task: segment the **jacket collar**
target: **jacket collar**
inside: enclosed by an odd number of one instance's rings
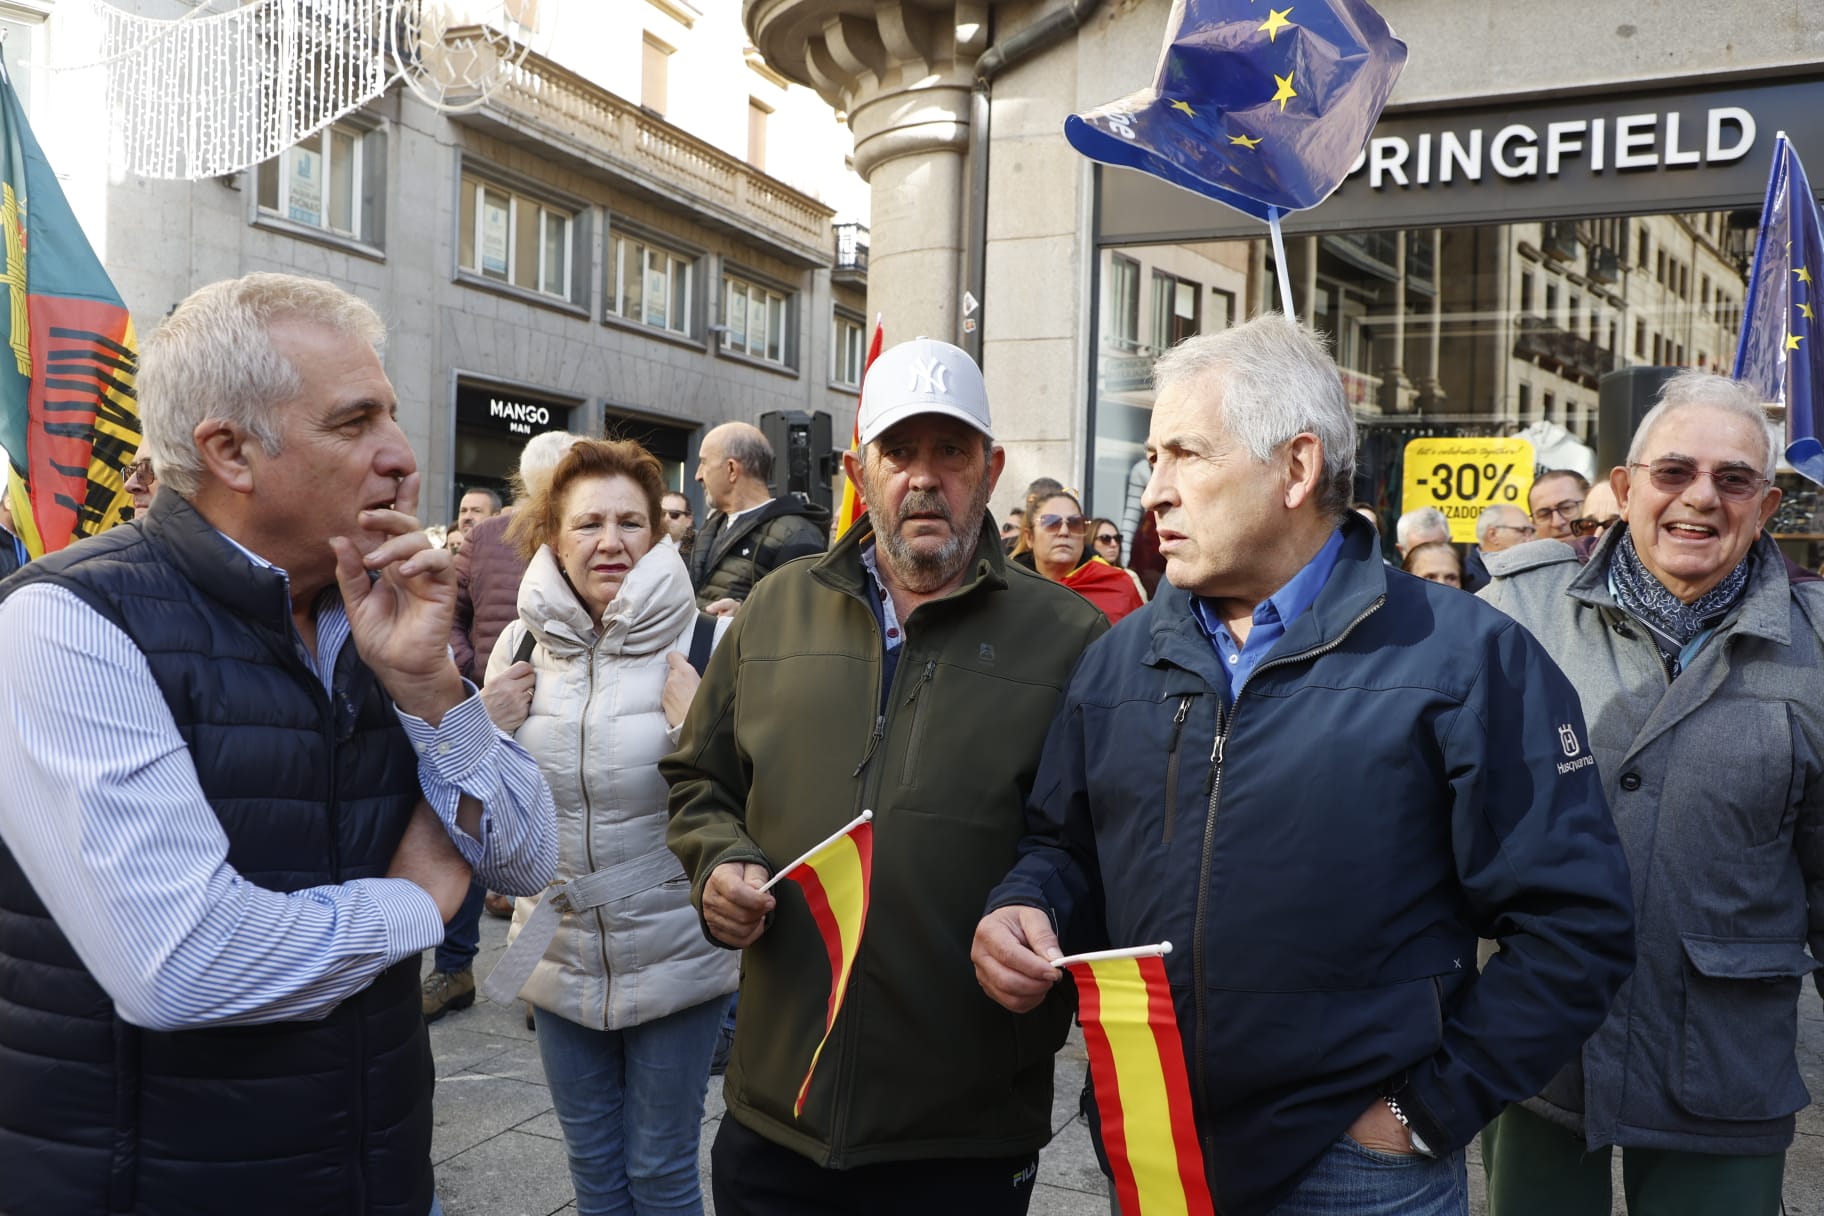
[[[143,525],[144,535],[163,544],[172,564],[187,581],[243,618],[253,620],[289,639],[294,632],[290,588],[286,575],[275,567],[257,566],[232,544],[187,501],[174,492],[157,495]]]
[[[870,519],[865,516],[841,536],[837,542],[812,568],[812,577],[827,586],[857,597],[865,596],[867,578],[861,559],[862,550],[875,539]],[[981,589],[988,591],[1002,590],[1007,586],[1005,554],[996,527],[988,514],[984,513],[975,551],[962,585],[944,600],[956,599]]]
[[[1343,546],[1330,577],[1310,608],[1293,621],[1270,654],[1276,657],[1297,654],[1321,647],[1342,637],[1359,617],[1375,608],[1387,595],[1387,576],[1375,531],[1351,511],[1342,519]],[[1191,595],[1162,581],[1151,612],[1151,637],[1142,661],[1149,665],[1171,664],[1196,673],[1218,688],[1227,685],[1214,650],[1191,614]]]
[[[519,590],[519,618],[553,655],[576,655],[593,647],[602,653],[647,654],[662,650],[676,641],[696,611],[687,571],[674,546],[655,543],[628,573],[620,589],[596,625],[561,570],[549,546],[541,546],[529,564]]]

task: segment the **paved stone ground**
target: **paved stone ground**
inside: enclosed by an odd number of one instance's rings
[[[560,1128],[550,1102],[533,1033],[526,1029],[522,1006],[499,1007],[479,997],[474,1008],[444,1017],[430,1029],[437,1064],[436,1119],[433,1147],[439,1193],[448,1216],[548,1216],[575,1211]],[[1043,1153],[1031,1216],[1108,1216],[1106,1191],[1084,1127],[1074,1108],[1086,1064],[1079,1035],[1074,1035],[1058,1058],[1053,1127],[1060,1130]],[[1824,1112],[1815,1106],[1799,1116],[1799,1135],[1789,1156],[1784,1204],[1787,1216],[1824,1216]],[[1824,1101],[1824,1009],[1809,990],[1801,1008],[1800,1060],[1811,1092]],[[504,946],[506,922],[485,916],[477,975],[486,975]],[[714,1082],[707,1101],[701,1159],[708,1213],[708,1149],[722,1114],[720,1082]],[[1472,1216],[1484,1216],[1478,1146],[1471,1145],[1469,1172]]]

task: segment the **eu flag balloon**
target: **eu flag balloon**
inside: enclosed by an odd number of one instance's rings
[[[1121,100],[1066,120],[1065,136],[1079,152],[1103,163],[1136,168],[1264,220],[1272,208],[1281,212],[1311,208],[1337,189],[1362,149],[1406,61],[1407,49],[1371,5],[1357,0],[1176,0],[1154,84]]]

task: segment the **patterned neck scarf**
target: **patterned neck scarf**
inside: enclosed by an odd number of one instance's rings
[[[1714,627],[1737,605],[1746,590],[1752,559],[1752,549],[1720,583],[1688,605],[1661,584],[1641,560],[1630,535],[1624,532],[1612,553],[1609,576],[1619,607],[1653,633],[1663,653],[1674,662],[1686,644],[1704,630]]]

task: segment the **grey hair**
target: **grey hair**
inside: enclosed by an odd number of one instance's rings
[[[1414,535],[1441,531],[1448,537],[1451,529],[1448,518],[1436,507],[1427,506],[1410,511],[1400,516],[1396,523],[1396,545],[1403,551],[1412,544]]]
[[[581,437],[565,431],[547,431],[534,436],[523,446],[517,468],[511,479],[515,502],[522,503],[544,492],[558,464]]]
[[[379,352],[385,340],[385,323],[367,302],[326,281],[275,273],[256,273],[203,286],[182,301],[142,345],[137,382],[146,453],[154,460],[160,483],[186,499],[195,495],[206,468],[194,440],[195,430],[207,420],[220,420],[247,432],[270,457],[282,450],[282,420],[278,407],[296,397],[303,387],[300,372],[272,346],[270,330],[275,323],[294,321],[320,326],[367,343]]]
[[[1519,515],[1522,521],[1526,521],[1529,517],[1517,507],[1510,504],[1495,504],[1485,508],[1478,516],[1475,525],[1475,535],[1478,544],[1486,544],[1489,534],[1501,524],[1509,511]],[[1425,508],[1433,511],[1437,508]]]
[[[1686,369],[1673,376],[1662,386],[1657,403],[1643,417],[1631,441],[1627,458],[1629,465],[1642,462],[1649,434],[1656,424],[1672,412],[1694,407],[1710,407],[1738,416],[1751,423],[1762,440],[1765,451],[1761,474],[1771,483],[1776,475],[1778,454],[1768,430],[1768,419],[1759,393],[1742,382],[1704,371]]]
[[[1256,462],[1266,462],[1279,447],[1301,433],[1312,433],[1321,443],[1325,473],[1318,501],[1322,511],[1340,517],[1352,501],[1357,441],[1356,426],[1336,367],[1321,336],[1281,314],[1269,312],[1241,325],[1216,333],[1190,337],[1160,357],[1153,366],[1153,381],[1157,391],[1214,373],[1223,390],[1223,424]]]
[[[775,454],[770,443],[758,428],[743,425],[731,427],[722,440],[722,454],[724,458],[735,460],[747,475],[767,484],[771,481]]]

